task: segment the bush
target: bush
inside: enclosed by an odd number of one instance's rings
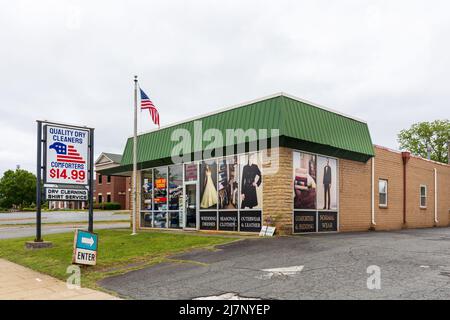
[[[121,207],[120,203],[114,202],[106,202],[104,203],[94,203],[94,209],[107,210],[117,210],[121,209]]]
[[[117,210],[121,209],[121,207],[120,203],[112,202],[108,203],[105,203],[104,206],[104,210]]]
[[[94,203],[93,205],[93,209],[103,209],[103,203]]]

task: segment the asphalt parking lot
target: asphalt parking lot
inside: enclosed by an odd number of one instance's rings
[[[102,280],[100,284],[105,288],[115,291],[125,298],[136,299],[190,299],[234,293],[241,297],[264,299],[450,299],[450,228],[434,228],[388,232],[374,232],[310,235],[270,238],[252,238],[217,247],[216,251],[206,250],[199,250],[171,257],[175,260]],[[366,273],[369,266],[378,266],[380,271],[380,288],[368,289],[367,282],[372,273]],[[377,282],[369,281],[372,285]]]

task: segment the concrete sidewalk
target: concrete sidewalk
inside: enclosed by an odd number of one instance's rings
[[[8,261],[0,259],[0,300],[109,300],[118,298],[102,292],[86,288],[74,289],[67,288],[66,283],[62,281]]]

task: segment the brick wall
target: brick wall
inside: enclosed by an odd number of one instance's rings
[[[407,203],[406,208],[407,216],[406,221],[409,228],[440,226],[446,226],[449,224],[450,192],[449,186],[450,182],[450,167],[433,162],[414,157],[409,160],[407,167],[406,181],[407,189]],[[427,188],[427,203],[426,208],[420,208],[420,185],[425,185]],[[437,196],[437,223],[435,223],[435,187],[434,168],[437,172],[437,187],[438,191]]]
[[[375,230],[395,230],[403,228],[412,228],[440,226],[449,226],[450,194],[450,166],[412,156],[407,165],[406,178],[406,225],[403,224],[403,162],[401,153],[381,147],[375,146],[374,190]],[[371,159],[366,164],[362,163],[340,159],[340,231],[360,231],[369,229],[371,225]],[[378,184],[380,178],[388,181],[388,202],[387,207],[380,207],[379,202],[379,195]],[[434,168],[437,168],[438,192],[438,224],[434,223],[434,197],[435,193],[434,182]],[[420,208],[420,185],[427,185],[427,208]]]
[[[371,165],[370,161],[365,163],[341,159],[339,161],[339,230],[343,232],[348,231],[360,231],[369,230],[371,226]]]
[[[96,174],[96,181],[95,192],[96,202],[100,201],[99,200],[99,194],[103,195],[102,196],[102,202],[107,202],[107,196],[109,192],[111,195],[111,202],[117,202],[121,204],[121,208],[124,209],[126,208],[126,190],[127,192],[126,179],[128,178],[117,176],[111,176],[111,180],[109,184],[107,181],[107,176],[102,176],[102,182],[103,183],[99,184],[99,174]]]
[[[403,162],[401,153],[395,152],[385,149],[375,147],[375,177],[374,181],[375,203],[375,210],[376,230],[384,230],[401,229],[403,226]],[[379,189],[378,187],[379,179],[384,179],[388,181],[388,200],[387,207],[380,207],[379,202]]]

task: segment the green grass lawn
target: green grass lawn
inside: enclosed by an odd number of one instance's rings
[[[215,245],[227,243],[236,240],[237,238],[214,236],[207,236],[153,231],[149,232],[142,232],[134,236],[130,236],[130,230],[101,230],[97,232],[99,237],[97,265],[92,267],[82,267],[81,286],[98,289],[96,282],[105,277],[122,273],[167,260],[168,255],[185,251],[195,248],[211,248]],[[29,250],[25,248],[25,241],[33,239],[28,238],[0,240],[0,258],[8,260],[60,279],[65,281],[70,274],[66,274],[67,267],[71,265],[74,233],[65,233],[45,236],[45,241],[52,241],[53,248]]]

